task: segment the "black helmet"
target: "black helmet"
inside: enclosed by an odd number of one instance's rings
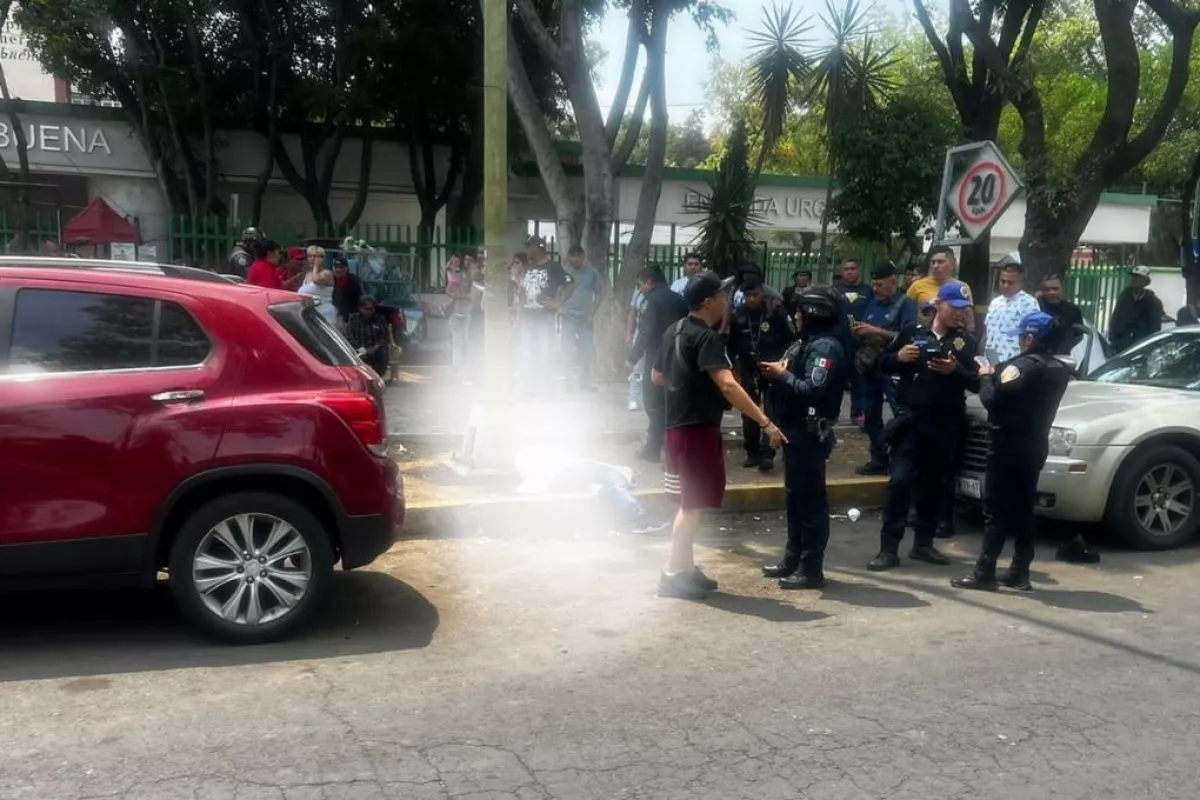
[[[244,243],[248,243],[262,240],[262,234],[260,230],[254,227],[246,227],[241,234],[241,241]]]
[[[834,319],[840,316],[843,302],[841,295],[835,290],[830,287],[820,286],[806,287],[796,298],[796,307],[806,318],[823,319]]]

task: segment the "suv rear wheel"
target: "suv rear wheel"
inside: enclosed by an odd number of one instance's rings
[[[1174,548],[1191,539],[1200,527],[1200,462],[1186,450],[1172,445],[1161,444],[1148,446],[1134,454],[1121,469],[1113,485],[1107,521],[1112,533],[1128,546],[1143,550],[1162,550]]]
[[[184,615],[205,633],[230,642],[248,644],[278,640],[290,636],[311,620],[329,591],[334,559],[331,544],[320,522],[304,506],[282,495],[260,492],[229,495],[202,506],[187,519],[172,546],[169,562],[171,589]]]

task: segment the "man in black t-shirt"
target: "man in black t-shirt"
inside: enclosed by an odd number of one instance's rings
[[[683,293],[691,313],[665,331],[652,374],[653,383],[665,387],[664,489],[680,504],[673,526],[671,558],[658,587],[659,596],[701,600],[718,585],[695,566],[693,544],[702,510],[721,508],[726,482],[721,420],[729,405],[761,425],[772,447],[778,447],[784,439],[779,429],[744,391],[734,376],[725,346],[716,328],[725,317],[732,278],[722,280],[709,271],[692,278]]]
[[[547,256],[545,240],[535,235],[526,240],[528,264],[518,288],[521,300],[519,324],[522,358],[523,391],[530,392],[548,377],[546,369],[557,361],[554,349],[556,316],[562,308],[566,287],[570,279],[561,265]]]

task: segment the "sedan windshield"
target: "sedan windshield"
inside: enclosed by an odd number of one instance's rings
[[[1171,389],[1200,390],[1200,333],[1174,331],[1163,336],[1151,339],[1108,361],[1094,371],[1089,377],[1094,381],[1111,383],[1152,386]]]

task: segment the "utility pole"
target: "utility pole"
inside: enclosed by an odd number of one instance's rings
[[[486,384],[490,403],[503,405],[509,401],[511,370],[510,324],[508,303],[509,265],[506,244],[508,230],[507,189],[508,168],[507,155],[507,33],[509,3],[505,0],[481,0],[483,20],[484,73],[483,110],[483,183],[484,239],[487,257],[485,276],[486,288],[484,301]]]

